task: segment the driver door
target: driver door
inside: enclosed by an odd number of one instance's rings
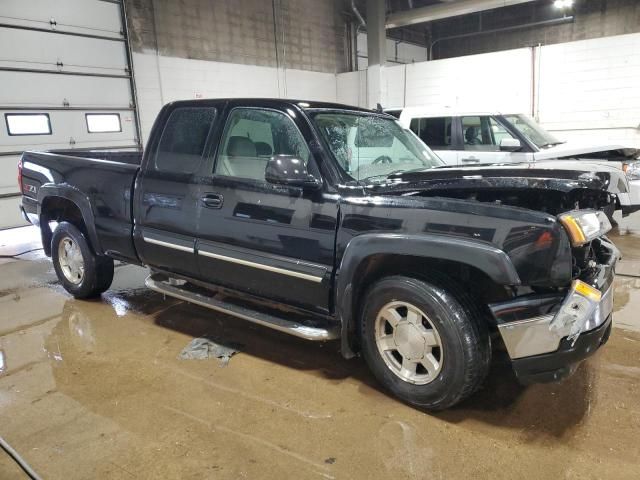
[[[274,185],[265,181],[265,168],[270,158],[279,155],[293,155],[315,166],[315,161],[307,145],[312,136],[309,126],[292,118],[289,112],[271,108],[257,108],[235,103],[229,109],[224,130],[218,144],[210,176],[202,179],[197,246],[199,268],[201,277],[215,284],[267,299],[271,299],[322,313],[328,312],[337,212],[335,201],[321,190],[310,192],[297,187]]]

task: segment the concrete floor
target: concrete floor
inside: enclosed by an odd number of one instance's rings
[[[486,387],[463,404],[444,413],[428,414],[409,407],[381,392],[361,359],[343,361],[334,342],[318,346],[153,293],[142,286],[146,271],[134,266],[118,266],[113,288],[96,301],[75,301],[58,285],[50,261],[38,250],[14,257],[10,256],[39,246],[31,228],[0,233],[0,263],[0,432],[45,479],[124,478],[202,479],[273,478],[443,478],[640,478],[640,277],[640,236],[625,227],[612,237],[625,253],[616,287],[614,331],[608,344],[563,383],[520,387],[503,358],[496,358]],[[217,360],[178,360],[177,355],[192,338],[204,335],[240,345],[240,352],[223,368]],[[25,478],[11,461],[0,453],[0,479]]]

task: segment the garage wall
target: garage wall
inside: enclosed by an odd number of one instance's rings
[[[138,140],[127,43],[124,33],[121,5],[114,1],[88,0],[28,0],[1,0],[0,9],[0,229],[24,223],[18,213],[19,193],[17,182],[17,163],[23,150],[33,149],[86,148],[113,148],[136,147]],[[25,135],[10,135],[6,115],[36,116],[48,115],[51,132]],[[95,113],[117,115],[120,122],[120,131],[93,133],[88,132],[86,115]]]
[[[640,34],[625,35],[546,46],[541,51],[539,74],[540,89],[537,109],[540,122],[548,129],[557,132],[561,137],[627,143],[640,147]]]
[[[347,24],[341,0],[185,0],[178,2],[167,0],[126,0],[143,140],[147,139],[154,120],[162,105],[173,100],[219,97],[268,97],[336,101],[336,73],[346,70],[349,62],[347,51]]]
[[[348,67],[348,57],[345,53],[348,47],[347,23],[343,0],[126,0],[132,47],[135,52],[158,51],[162,56],[229,63],[290,68],[333,73],[346,71]]]
[[[336,75],[332,73],[317,72],[292,69],[278,69],[273,67],[257,66],[160,56],[150,53],[133,53],[133,60],[137,86],[142,135],[145,142],[158,112],[163,105],[172,101],[184,99],[242,97],[296,98],[313,100],[336,101]]]
[[[386,38],[386,59],[388,63],[394,64],[401,64],[426,61],[428,58],[428,50],[426,47],[406,42],[398,41],[391,38]],[[357,60],[357,70],[365,70],[368,66],[368,54],[367,33],[358,33],[356,38]]]
[[[539,47],[520,49],[397,66],[384,67],[383,104],[386,108],[420,105],[441,109],[447,107],[465,110],[495,110],[527,113],[536,116],[544,127],[565,139],[587,139],[592,141],[622,143],[640,147],[640,33]],[[359,77],[352,74],[338,74],[338,80],[340,101],[366,106],[366,95],[361,94],[366,85]]]

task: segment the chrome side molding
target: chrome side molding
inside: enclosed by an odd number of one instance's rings
[[[199,248],[198,254],[204,256],[224,261],[242,265],[281,274],[298,278],[318,283],[322,283],[323,277],[308,274],[288,269],[273,266],[246,260],[234,257],[227,256],[211,252]]]
[[[143,239],[145,242],[165,247],[177,250],[191,253],[195,253],[194,247],[189,247],[176,244],[156,239],[143,235]]]

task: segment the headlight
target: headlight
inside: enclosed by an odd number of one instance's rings
[[[581,246],[607,233],[612,228],[609,220],[604,212],[593,210],[577,210],[562,214],[558,218],[566,230],[573,246]]]
[[[628,163],[623,163],[623,170],[627,176],[628,180],[640,180],[640,162],[632,162]]]

